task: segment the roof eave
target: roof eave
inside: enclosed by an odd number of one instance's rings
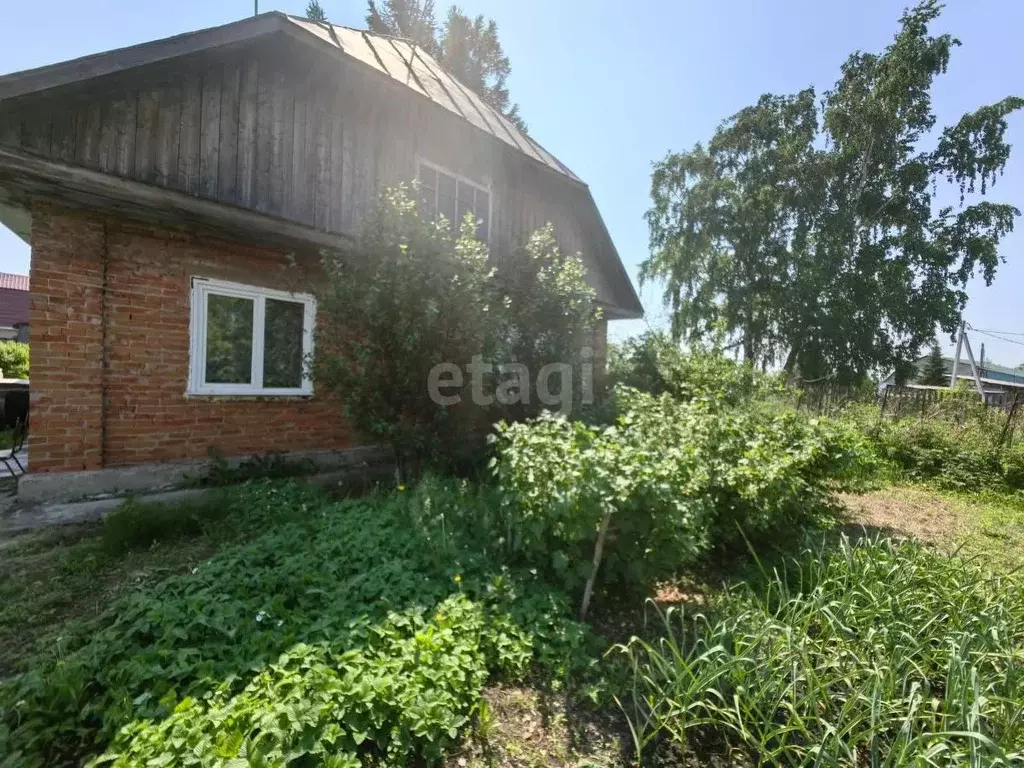
[[[298,26],[284,13],[273,11],[223,25],[78,58],[72,60],[0,76],[0,101],[69,85],[139,67],[211,49],[245,42],[274,33],[282,33],[325,51],[332,51],[381,78],[393,79],[368,66],[338,47],[330,44]],[[556,170],[520,150],[518,155],[528,162],[584,190],[598,220],[601,230],[610,246],[615,264],[610,266],[617,286],[615,305],[608,305],[604,312],[609,319],[635,319],[643,317],[643,308],[588,186],[566,168],[567,173]],[[433,103],[429,98],[422,96],[425,101]]]
[[[0,101],[32,93],[68,85],[134,68],[253,39],[290,28],[284,13],[273,11],[215,27],[190,32],[159,40],[147,42],[62,62],[0,76]]]

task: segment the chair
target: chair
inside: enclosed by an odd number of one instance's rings
[[[12,448],[0,450],[0,462],[2,462],[13,477],[17,478],[18,475],[11,466],[12,460],[23,475],[26,471],[17,457],[17,453],[23,450],[27,438],[28,430],[28,417],[17,421],[14,428],[12,438]]]

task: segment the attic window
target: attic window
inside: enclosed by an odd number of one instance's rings
[[[444,215],[455,227],[459,226],[467,213],[472,213],[478,221],[477,237],[486,243],[489,238],[491,209],[490,190],[429,163],[420,160],[418,166],[418,177],[421,188],[421,202],[424,216],[431,219],[438,215]]]
[[[315,298],[304,294],[295,294],[222,281],[194,278],[192,287],[190,373],[188,393],[202,395],[312,395],[312,385],[304,366],[305,360],[312,352],[312,333],[315,315]]]

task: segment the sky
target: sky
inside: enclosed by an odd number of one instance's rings
[[[880,51],[893,37],[905,0],[642,0],[628,4],[606,0],[458,0],[462,9],[494,18],[512,67],[509,87],[533,136],[588,183],[635,285],[638,265],[648,254],[648,231],[643,216],[648,208],[651,164],[671,151],[681,151],[708,139],[721,121],[767,92],[790,93],[813,84],[820,92],[833,83],[845,58],[854,50]],[[33,3],[0,0],[4,8],[0,39],[0,73],[11,72],[236,20],[253,13],[253,0],[177,0],[171,4],[129,0],[48,0],[44,17]],[[954,51],[949,72],[937,80],[932,96],[940,127],[954,122],[964,113],[1012,94],[1024,96],[1024,47],[1020,43],[1024,6],[1022,0],[952,0],[932,31],[953,33],[964,45]],[[975,354],[983,340],[988,360],[1016,366],[1024,360],[1024,220],[1018,219],[1018,230],[1003,241],[1000,251],[1004,261],[991,288],[972,280],[965,320],[976,328],[1023,334],[1006,341],[971,333]],[[1024,207],[1024,113],[1011,115],[1008,140],[1018,148],[989,199]],[[616,339],[667,322],[658,287],[647,285],[641,291],[646,320],[612,322],[611,335]],[[28,272],[29,248],[0,225],[0,271]],[[364,27],[365,0],[320,0],[329,18],[336,23]],[[260,0],[260,9],[303,14],[307,0]],[[448,0],[435,0],[441,16]]]

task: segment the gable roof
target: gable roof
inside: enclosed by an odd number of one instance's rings
[[[73,83],[189,54],[246,41],[275,32],[283,32],[307,42],[319,43],[395,80],[530,158],[578,183],[584,184],[571,170],[533,139],[521,131],[474,92],[451,75],[421,47],[411,41],[338,25],[316,22],[274,11],[220,26],[87,56],[64,62],[0,76],[0,100]]]
[[[338,25],[315,22],[292,16],[285,16],[287,21],[364,64],[396,80],[513,148],[577,182],[583,183],[571,170],[529,136],[520,130],[474,92],[451,75],[419,45],[411,41]]]
[[[1019,387],[1024,386],[1024,370],[1017,369],[985,361],[984,364],[977,360],[980,377],[983,382],[1007,384]],[[973,373],[969,360],[965,357],[961,357],[957,371],[957,378],[973,380]],[[919,373],[928,359],[929,355],[921,355],[913,361],[914,368]],[[951,372],[953,365],[953,357],[943,355],[942,359],[947,376]],[[894,380],[895,372],[892,372],[884,381]]]
[[[610,307],[609,317],[636,318],[643,316],[643,308],[587,185],[564,164],[451,75],[419,46],[407,40],[326,23],[313,22],[274,11],[215,27],[92,55],[60,63],[0,76],[0,101],[76,83],[188,55],[244,43],[275,33],[282,33],[303,43],[339,54],[382,77],[389,78],[470,124],[525,158],[564,179],[589,205],[605,243],[597,246],[595,255],[603,266],[616,299]]]

